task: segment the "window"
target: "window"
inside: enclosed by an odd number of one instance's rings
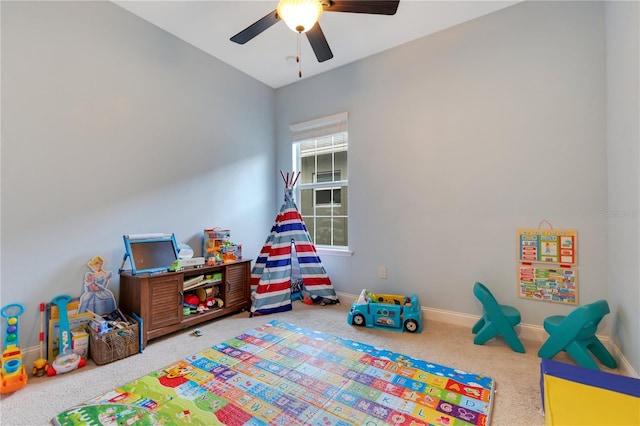
[[[341,192],[341,188],[326,190],[322,189],[317,189],[315,192],[316,201],[316,205],[321,206],[327,207],[332,206],[340,206]]]
[[[328,189],[316,189],[315,192],[316,207],[321,205],[327,207],[332,205],[339,206],[341,198],[341,188],[332,188]],[[341,171],[334,171],[332,172],[317,172],[316,175],[315,181],[319,183],[340,181]]]
[[[296,202],[315,246],[344,249],[348,247],[348,169],[347,160],[348,146],[347,115],[345,113],[293,125],[289,128],[293,133],[293,169],[301,172],[297,187]]]

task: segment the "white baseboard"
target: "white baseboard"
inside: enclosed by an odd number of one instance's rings
[[[470,328],[480,319],[480,315],[475,315],[421,306],[424,318],[427,322],[431,321],[438,322]],[[640,377],[616,345],[611,342],[608,336],[599,336],[598,337],[602,342],[611,352],[618,363],[618,367],[622,375],[636,378]],[[521,339],[537,342],[541,345],[547,339],[547,334],[543,327],[538,325],[522,323],[515,327],[516,332]],[[337,293],[342,300],[355,300],[359,296],[346,293]]]
[[[474,315],[426,307],[421,307],[426,320],[462,326],[471,329],[476,322],[480,319],[480,315]],[[546,333],[543,327],[532,324],[521,323],[514,328],[519,337],[525,340],[530,340],[542,343],[546,338]]]

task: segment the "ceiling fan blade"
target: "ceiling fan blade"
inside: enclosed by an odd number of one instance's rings
[[[318,22],[317,21],[313,27],[310,30],[306,32],[307,37],[316,56],[319,62],[323,62],[332,58],[333,58],[333,55],[327,41],[321,28]]]
[[[360,13],[371,14],[394,15],[398,9],[399,0],[392,1],[382,0],[331,0],[327,1],[323,1],[323,10],[330,12],[341,12]]]
[[[239,44],[244,44],[275,24],[280,20],[275,9],[273,11],[237,34],[233,36],[230,40]]]

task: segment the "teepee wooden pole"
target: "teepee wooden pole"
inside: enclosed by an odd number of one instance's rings
[[[280,173],[283,180],[286,188],[294,187],[298,180],[301,174],[300,170],[296,173],[292,172],[287,172],[286,176],[285,178],[284,172],[280,169]]]
[[[300,170],[295,176],[295,178],[294,179],[292,175],[292,182],[291,187],[294,187],[301,173]]]

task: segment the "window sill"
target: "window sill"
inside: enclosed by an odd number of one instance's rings
[[[349,257],[353,255],[353,251],[348,249],[340,249],[325,247],[320,247],[316,246],[316,250],[318,254],[323,255]]]

